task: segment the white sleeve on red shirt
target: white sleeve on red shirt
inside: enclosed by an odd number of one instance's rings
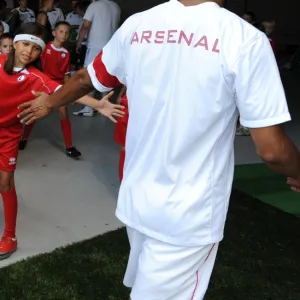
[[[104,48],[87,68],[89,74],[94,87],[101,92],[106,92],[122,84],[126,84],[125,79],[124,47],[122,46],[123,42],[122,35],[122,28],[120,28]]]
[[[53,93],[61,87],[61,85],[55,81],[51,80],[48,76],[36,69],[32,69],[31,71],[30,69],[30,74],[33,79],[33,83],[31,88],[33,91],[40,92],[44,92],[48,94],[52,94]]]
[[[283,123],[291,120],[285,95],[278,68],[270,43],[265,35],[260,35],[249,42],[242,50],[233,68],[235,76],[235,87],[237,99],[237,104],[240,114],[240,121],[243,126],[251,128],[258,128],[271,126]]]

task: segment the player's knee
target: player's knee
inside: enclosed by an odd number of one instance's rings
[[[1,178],[0,183],[0,192],[3,193],[7,192],[11,190],[11,186],[9,181],[7,180],[2,180]]]
[[[3,193],[7,192],[11,190],[13,186],[13,177],[8,173],[1,174],[0,172],[0,192]]]

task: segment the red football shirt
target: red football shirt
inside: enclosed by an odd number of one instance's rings
[[[49,94],[53,93],[60,85],[51,79],[34,67],[30,67],[14,74],[15,75],[8,75],[4,70],[4,66],[7,56],[5,55],[0,55],[0,85],[1,89],[0,98],[0,128],[10,127],[14,127],[14,126],[22,128],[20,121],[17,116],[20,111],[18,110],[18,106],[23,103],[34,99],[35,98],[31,91],[45,92]]]
[[[43,71],[49,78],[58,82],[61,84],[65,83],[64,82],[64,77],[65,75],[70,73],[70,55],[68,51],[64,48],[56,48],[53,44],[53,42],[49,42],[46,47],[41,56],[42,66]]]

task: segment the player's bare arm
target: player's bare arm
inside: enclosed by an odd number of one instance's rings
[[[56,92],[50,96],[44,93],[40,94],[36,94],[37,98],[35,100],[22,104],[19,108],[21,112],[18,116],[21,120],[21,122],[27,124],[27,125],[32,123],[38,119],[42,118],[51,113],[53,109],[69,104],[86,95],[93,90],[93,86],[89,75],[86,69],[82,69],[73,75],[68,82],[64,85]]]
[[[85,37],[86,37],[90,27],[92,23],[92,22],[85,19],[82,25],[80,30],[79,35],[77,42],[77,49],[79,49],[80,48],[82,43],[85,39]]]
[[[276,172],[285,175],[289,177],[288,184],[292,186],[292,190],[300,192],[300,155],[298,150],[292,142],[286,135],[280,126],[272,126],[264,128],[250,129],[251,135],[255,144],[257,153],[268,166]]]

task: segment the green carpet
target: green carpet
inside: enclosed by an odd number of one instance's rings
[[[225,233],[225,240],[221,243],[216,265],[209,290],[205,300],[300,300],[300,219],[254,199],[237,191],[233,191]],[[50,254],[41,255],[13,265],[0,270],[0,300],[127,300],[129,291],[122,286],[122,278],[125,270],[129,248],[125,231],[121,229],[69,247],[57,250]]]
[[[240,165],[235,167],[235,174],[233,187],[236,189],[254,197],[266,203],[276,207],[284,211],[300,217],[300,195],[289,190],[289,187],[286,183],[286,177],[276,174],[264,164],[251,164],[249,165]]]

